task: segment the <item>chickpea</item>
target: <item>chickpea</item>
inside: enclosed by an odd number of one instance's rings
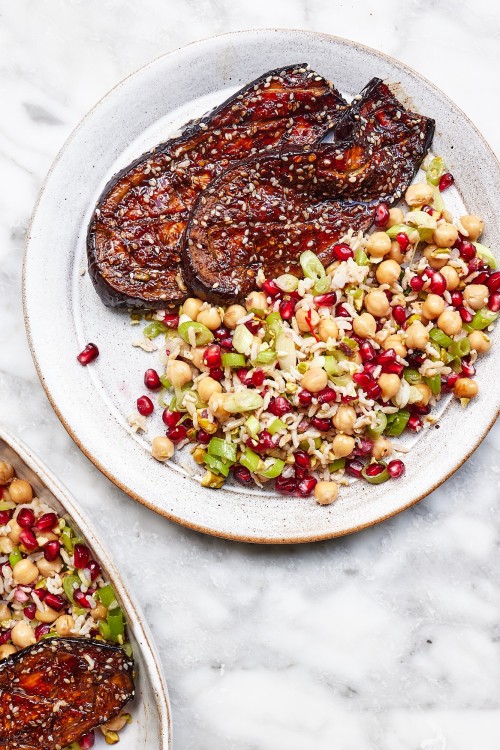
[[[310,332],[311,328],[315,328],[320,323],[320,317],[316,310],[312,310],[308,311],[303,308],[300,308],[295,315],[298,327],[301,332]]]
[[[427,384],[423,383],[415,383],[414,388],[420,392],[421,396],[419,400],[414,403],[418,406],[426,406],[429,402],[432,396],[432,392],[430,388]]]
[[[208,403],[210,396],[214,393],[222,393],[222,387],[220,383],[211,377],[207,376],[200,380],[197,385],[198,395],[199,393],[200,398],[204,403]]]
[[[491,346],[491,341],[489,337],[482,331],[472,331],[468,337],[470,342],[471,348],[476,350],[478,354],[483,353],[489,350]]]
[[[303,376],[300,383],[302,388],[311,392],[312,393],[317,393],[324,389],[327,385],[328,380],[328,376],[325,370],[319,367],[311,367]]]
[[[196,347],[191,349],[191,353],[193,358],[192,360],[193,364],[198,370],[202,371],[206,371],[209,369],[204,362],[203,359],[206,349],[206,347]]]
[[[376,332],[376,319],[369,313],[365,312],[353,319],[353,329],[356,334],[362,338],[370,338],[374,336]]]
[[[18,479],[17,478],[12,480],[9,489],[10,496],[12,501],[18,504],[31,502],[33,495],[32,487],[26,480]]]
[[[14,469],[12,465],[4,461],[0,461],[0,485],[4,485],[12,479],[14,475]]]
[[[193,320],[196,320],[202,306],[204,304],[202,300],[197,298],[191,297],[186,299],[182,305],[182,313],[186,315]]]
[[[430,244],[425,249],[423,255],[427,260],[430,267],[434,269],[439,270],[447,264],[449,257],[445,255],[436,254],[437,249],[436,245]]]
[[[479,237],[482,233],[484,228],[483,221],[478,215],[465,215],[460,218],[460,222],[463,228],[466,230],[468,238],[471,242],[475,242]]]
[[[402,253],[401,248],[398,242],[394,240],[391,243],[391,249],[387,257],[392,260],[396,261],[400,266],[405,260],[405,255]]]
[[[454,336],[460,332],[462,328],[462,320],[459,313],[451,308],[446,308],[438,318],[437,323],[438,327],[445,333],[450,336]]]
[[[443,298],[438,295],[430,293],[432,294],[428,294],[422,306],[422,313],[427,320],[432,320],[438,317],[443,311],[445,307],[445,302]]]
[[[378,385],[380,386],[382,393],[382,399],[386,401],[394,397],[398,393],[401,383],[398,375],[389,373],[382,373],[378,379]]]
[[[247,311],[254,309],[267,310],[268,306],[266,293],[262,292],[253,291],[245,298],[245,307]]]
[[[166,436],[155,436],[152,441],[151,455],[158,461],[162,462],[172,457],[175,451],[174,443]]]
[[[27,558],[25,558],[16,563],[13,568],[13,577],[17,584],[28,585],[34,582],[39,577],[39,571],[36,565],[32,561]]]
[[[371,452],[373,457],[378,460],[380,460],[388,456],[392,453],[392,444],[390,440],[386,437],[380,436],[374,440],[372,450]]]
[[[7,536],[0,536],[0,552],[3,554],[10,554],[13,550],[15,545],[13,541]]]
[[[229,306],[226,311],[223,318],[223,322],[226,327],[232,330],[236,328],[238,321],[247,314],[246,310],[243,306],[236,304]]]
[[[174,359],[168,362],[166,374],[168,379],[175,388],[181,388],[192,380],[192,372],[190,366],[185,362]]]
[[[377,268],[376,273],[376,277],[380,284],[385,284],[392,285],[399,277],[401,273],[401,266],[394,260],[389,259],[381,262]]]
[[[340,405],[333,418],[334,427],[338,430],[345,433],[352,433],[357,417],[355,410],[352,406],[346,405]]]
[[[225,393],[213,393],[209,399],[208,406],[210,410],[219,422],[225,422],[230,417],[230,413],[224,408]]]
[[[63,566],[63,562],[61,557],[57,557],[54,561],[48,561],[43,558],[39,559],[36,564],[39,571],[42,576],[47,577],[51,577],[55,573],[60,573]]]
[[[398,355],[403,358],[407,355],[407,347],[403,344],[402,340],[402,336],[398,334],[393,334],[388,336],[383,343],[382,346],[384,350],[393,349],[396,353]]]
[[[389,211],[389,220],[387,226],[389,228],[396,225],[404,223],[404,214],[402,210],[398,208],[391,208]]]
[[[446,281],[447,290],[452,291],[458,287],[460,283],[460,278],[455,268],[449,265],[445,265],[441,270],[441,273]]]
[[[426,346],[429,340],[429,333],[423,324],[419,321],[415,321],[407,328],[405,342],[407,347],[411,349],[425,349]]]
[[[11,540],[17,545],[20,540],[20,535],[22,531],[22,527],[19,525],[15,519],[11,519],[8,524],[11,530],[8,535]]]
[[[128,723],[128,718],[127,714],[122,714],[113,718],[109,721],[100,726],[106,732],[118,732],[122,730],[124,726]]]
[[[14,645],[20,648],[24,648],[37,642],[34,634],[34,630],[24,621],[19,621],[13,628],[11,632],[11,638]]]
[[[11,618],[11,612],[9,606],[5,603],[1,603],[0,606],[0,622]]]
[[[390,305],[385,292],[379,289],[374,289],[367,294],[364,301],[365,306],[368,312],[374,316],[379,318],[383,317],[387,317],[390,312]]]
[[[391,240],[385,232],[376,232],[371,234],[368,240],[366,248],[366,252],[373,257],[382,257],[391,251]]]
[[[405,200],[408,205],[412,207],[418,206],[422,206],[431,202],[434,194],[432,186],[426,183],[416,183],[408,187],[405,193]]]
[[[319,338],[325,342],[329,339],[337,339],[338,333],[338,327],[336,323],[333,319],[325,318],[320,320],[318,330]]]
[[[339,488],[337,482],[331,481],[319,481],[314,488],[314,495],[318,504],[323,505],[328,505],[334,502],[338,496],[338,490]]]
[[[336,458],[340,458],[348,456],[354,449],[355,445],[355,441],[353,437],[340,433],[335,436],[332,441],[331,448]]]
[[[471,284],[466,286],[463,292],[464,301],[474,310],[479,310],[487,304],[489,293],[488,286],[481,284]]]
[[[98,604],[95,608],[91,610],[91,614],[94,619],[98,620],[102,620],[106,619],[108,613],[108,609],[103,605],[102,604]]]
[[[44,611],[37,610],[35,614],[35,619],[39,622],[49,624],[53,623],[59,618],[59,613],[55,610],[47,606],[46,605]]]
[[[217,309],[213,307],[209,307],[207,308],[201,309],[197,316],[196,321],[206,326],[208,329],[213,331],[220,327],[222,323],[222,319]]]
[[[0,659],[4,659],[12,655],[17,652],[17,651],[16,647],[11,644],[6,644],[1,646],[0,647]]]
[[[437,226],[433,233],[433,240],[434,244],[441,248],[448,248],[453,246],[458,237],[458,229],[452,224],[447,222],[443,222]]]
[[[478,387],[477,383],[473,380],[469,378],[459,378],[456,382],[454,388],[454,395],[458,398],[472,398],[477,395],[478,391]]]
[[[57,618],[54,624],[56,633],[61,636],[69,636],[75,625],[74,619],[69,615],[62,615]]]

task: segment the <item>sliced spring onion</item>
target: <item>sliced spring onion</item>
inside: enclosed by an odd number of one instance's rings
[[[362,248],[358,248],[355,253],[354,258],[355,261],[357,265],[365,266],[370,264],[369,258],[365,252]]]
[[[270,423],[267,429],[270,434],[273,435],[280,431],[284,429],[286,429],[287,425],[281,419],[277,418],[275,419],[274,419],[272,423]]]
[[[118,606],[116,595],[115,591],[111,584],[106,584],[106,585],[98,589],[95,595],[106,608],[114,608]]]
[[[443,212],[445,209],[445,205],[444,200],[442,194],[437,186],[434,186],[433,193],[433,206],[436,211]]]
[[[81,583],[80,578],[75,575],[67,575],[63,580],[63,589],[68,600],[74,604],[75,602],[73,596],[75,589],[80,587]]]
[[[323,294],[329,291],[331,287],[331,280],[329,276],[325,275],[316,281],[313,288],[313,294]]]
[[[362,475],[365,480],[371,484],[379,484],[391,479],[385,463],[380,461],[379,466],[383,466],[384,468],[381,472],[373,476],[367,473],[368,468],[374,464],[367,464],[362,471]]]
[[[331,378],[333,383],[338,386],[341,387],[346,387],[351,381],[351,376],[347,374],[343,375],[337,376],[332,376]]]
[[[283,327],[283,321],[279,312],[274,312],[267,316],[265,321],[266,325],[267,331],[272,337],[277,338],[282,331]]]
[[[441,391],[441,377],[438,373],[434,375],[429,377],[424,377],[424,383],[428,385],[432,392],[435,396],[439,395]]]
[[[107,622],[110,632],[110,639],[116,642],[123,638],[124,634],[124,623],[123,612],[120,607],[117,607],[108,611]]]
[[[106,621],[100,619],[99,624],[99,631],[101,635],[104,639],[108,641],[111,640],[111,635],[109,626]],[[80,748],[80,745],[78,745],[78,748]]]
[[[457,341],[453,341],[448,350],[450,355],[461,358],[469,354],[471,349],[470,341],[468,337],[465,337]]]
[[[298,278],[291,274],[283,274],[276,278],[275,281],[278,287],[283,291],[289,293],[295,291],[298,287],[299,282]]]
[[[160,334],[164,333],[168,330],[166,326],[159,321],[153,321],[144,328],[143,332],[145,337],[149,339],[153,339],[160,335]]]
[[[375,425],[368,427],[367,431],[370,437],[375,438],[379,437],[383,433],[387,426],[387,417],[384,412],[378,411],[376,414],[376,420]]]
[[[240,455],[239,463],[249,469],[252,473],[256,473],[260,469],[264,469],[264,464],[260,456],[250,449],[246,447],[246,450]]]
[[[452,371],[457,374],[461,373],[462,367],[462,363],[460,358],[457,357],[452,359],[452,360],[448,362],[448,366],[451,367]]]
[[[295,344],[293,339],[289,333],[284,331],[277,336],[275,345],[277,357],[281,370],[289,372],[291,368],[296,366],[297,362],[297,354]]]
[[[478,242],[474,242],[473,245],[475,246],[477,255],[492,269],[497,269],[497,262],[491,250],[485,246]]]
[[[232,343],[233,347],[238,353],[248,355],[250,351],[254,339],[253,335],[244,324],[237,325],[233,335]]]
[[[304,251],[300,257],[300,263],[305,277],[311,279],[316,283],[320,279],[325,277],[326,275],[325,269],[322,263],[312,251]]]
[[[411,226],[413,226],[419,229],[436,229],[437,225],[436,219],[425,211],[418,210],[414,210],[407,213],[405,217],[405,222]]]
[[[9,562],[12,568],[19,562],[23,559],[22,554],[18,548],[15,548],[9,555]]]
[[[276,359],[276,352],[271,349],[265,349],[260,351],[254,361],[256,364],[267,365],[273,363]]]
[[[204,460],[205,464],[213,471],[225,477],[227,477],[229,473],[230,464],[212,455],[207,453]]]
[[[307,452],[310,448],[309,444],[309,440],[304,440],[299,443],[300,448],[303,450]],[[319,449],[320,448],[322,443],[322,437],[318,437],[313,439],[313,441],[315,449]]]
[[[224,400],[224,408],[230,413],[241,413],[249,411],[253,411],[259,408],[263,405],[263,400],[260,394],[253,390],[244,388],[235,392],[227,394]]]
[[[260,423],[253,414],[246,420],[245,425],[247,430],[252,437],[256,437],[261,429]]]
[[[406,224],[397,224],[386,230],[387,235],[392,239],[396,238],[398,234],[403,233],[407,235],[411,242],[414,242],[419,239],[418,231],[413,227]]]
[[[222,363],[223,367],[238,368],[243,368],[246,364],[246,360],[244,355],[239,353],[229,353],[222,353]]]
[[[236,461],[237,455],[236,446],[226,440],[216,437],[212,437],[208,445],[208,454],[214,456],[219,457],[234,463]]]
[[[437,186],[442,176],[446,171],[446,166],[443,157],[434,157],[430,162],[426,170],[426,177],[427,181],[430,185]]]
[[[359,299],[363,297],[364,293],[362,289],[358,287],[354,287],[350,286],[345,289],[346,294],[354,299]]]
[[[12,501],[1,501],[0,504],[0,511],[3,511],[10,510],[16,507],[16,504]]]
[[[482,330],[486,328],[494,322],[498,317],[499,313],[492,312],[487,308],[483,308],[480,310],[476,311],[472,321],[471,320],[470,327],[474,330]]]
[[[343,337],[342,342],[342,343],[354,352],[360,347],[358,347],[358,343],[353,339],[348,337]]]
[[[171,388],[172,386],[171,382],[170,381],[166,376],[167,375],[160,375],[159,377],[163,387],[166,388]]]
[[[280,475],[286,463],[282,460],[277,458],[272,458],[269,462],[264,471],[258,472],[263,476],[269,478],[275,478]]]
[[[185,342],[189,344],[192,344],[191,338],[193,338],[195,346],[201,346],[209,344],[214,338],[213,333],[204,325],[196,321],[191,320],[187,315],[181,315],[179,319],[178,333]]]
[[[388,416],[387,420],[388,424],[385,433],[388,436],[396,437],[402,434],[407,424],[410,417],[410,412],[405,410],[401,410],[396,413]]]
[[[338,471],[344,468],[345,466],[346,459],[344,458],[339,458],[329,464],[329,471],[333,473]]]
[[[437,344],[441,347],[448,348],[453,343],[453,339],[447,335],[439,328],[435,327],[429,333],[429,337],[431,341]]]
[[[340,370],[338,365],[338,361],[335,356],[331,355],[326,355],[324,358],[324,368],[327,373],[332,376],[337,376],[341,374],[341,370]]]
[[[422,381],[422,377],[418,371],[412,368],[405,368],[403,375],[404,379],[411,385],[418,383]]]

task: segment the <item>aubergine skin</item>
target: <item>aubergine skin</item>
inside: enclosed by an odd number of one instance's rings
[[[133,662],[121,648],[103,642],[85,638],[48,638],[18,652],[0,663],[0,750],[59,750],[76,741],[91,730],[115,717],[134,696]]]
[[[139,158],[110,181],[99,199],[89,227],[87,245],[90,274],[98,294],[106,305],[115,307],[162,308],[179,304],[186,296],[186,284],[180,267],[181,251],[189,213],[201,191],[232,164],[252,154],[293,146],[307,148],[319,142],[326,132],[339,122],[347,104],[335,87],[304,64],[297,64],[266,73],[239,91],[206,117],[188,124],[180,137],[169,140]]]
[[[434,120],[406,111],[381,79],[373,79],[338,124],[337,142],[322,144],[308,151],[295,149],[247,159],[232,167],[218,178],[200,196],[192,212],[185,238],[182,259],[185,277],[191,292],[208,301],[226,304],[240,300],[254,287],[258,270],[262,269],[268,279],[284,273],[301,274],[299,257],[304,250],[312,250],[327,267],[335,258],[333,247],[348,230],[366,231],[373,222],[375,209],[380,202],[394,204],[404,193],[430,146],[434,130]]]

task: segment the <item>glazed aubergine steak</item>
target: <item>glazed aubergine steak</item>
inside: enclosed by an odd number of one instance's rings
[[[298,64],[267,73],[246,86],[201,120],[188,124],[180,137],[169,140],[142,156],[115,176],[106,187],[99,200],[89,228],[87,244],[90,273],[95,286],[105,304],[117,307],[163,308],[181,302],[186,296],[186,288],[179,265],[182,242],[189,212],[201,191],[233,163],[254,153],[291,146],[306,147],[318,143],[329,129],[338,123],[347,105],[335,87],[304,64]]]
[[[98,726],[114,717],[134,695],[133,662],[121,648],[85,638],[49,638],[18,652],[0,663],[0,750],[53,750],[64,748]]]
[[[434,120],[406,111],[380,79],[373,79],[339,124],[336,143],[320,145],[309,151],[291,150],[249,158],[232,167],[211,184],[199,198],[192,212],[185,239],[182,258],[185,277],[192,291],[202,298],[223,304],[243,298],[254,286],[258,269],[262,268],[266,276],[273,278],[283,273],[300,273],[299,256],[305,250],[313,250],[326,266],[334,259],[333,246],[349,229],[366,231],[373,222],[375,208],[381,201],[392,205],[402,196],[431,144],[434,130]]]

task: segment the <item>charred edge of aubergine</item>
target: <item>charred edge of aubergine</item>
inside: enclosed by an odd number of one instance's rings
[[[183,126],[181,135],[163,142],[138,157],[110,178],[103,189],[96,203],[93,215],[88,227],[86,244],[89,272],[96,291],[105,306],[118,309],[162,309],[180,304],[188,297],[187,293],[180,295],[178,300],[166,301],[158,298],[146,301],[142,298],[129,296],[125,293],[115,289],[102,275],[99,268],[95,239],[95,210],[99,208],[106,196],[121,178],[157,151],[165,151],[175,145],[177,147],[204,130],[201,126],[210,124],[212,119],[224,108],[241,96],[246,94],[255,86],[265,82],[268,77],[279,74],[285,70],[292,70],[309,67],[309,63],[299,63],[291,65],[281,66],[265,73],[244,86],[223,102],[201,117],[190,121]],[[339,91],[328,79],[324,78],[327,83],[334,87],[339,97],[339,102],[347,106],[347,102]],[[319,140],[323,139],[324,133]],[[178,266],[182,268],[182,263]]]
[[[88,646],[115,653],[121,653],[130,667],[134,667],[134,661],[132,657],[129,657],[122,647],[102,641],[90,638],[64,637],[49,637],[35,643],[22,649],[0,661],[0,672],[22,660],[28,654],[39,649],[47,644],[65,645],[82,647],[83,646]],[[130,674],[132,686],[132,691],[134,688],[133,672],[131,670]]]

